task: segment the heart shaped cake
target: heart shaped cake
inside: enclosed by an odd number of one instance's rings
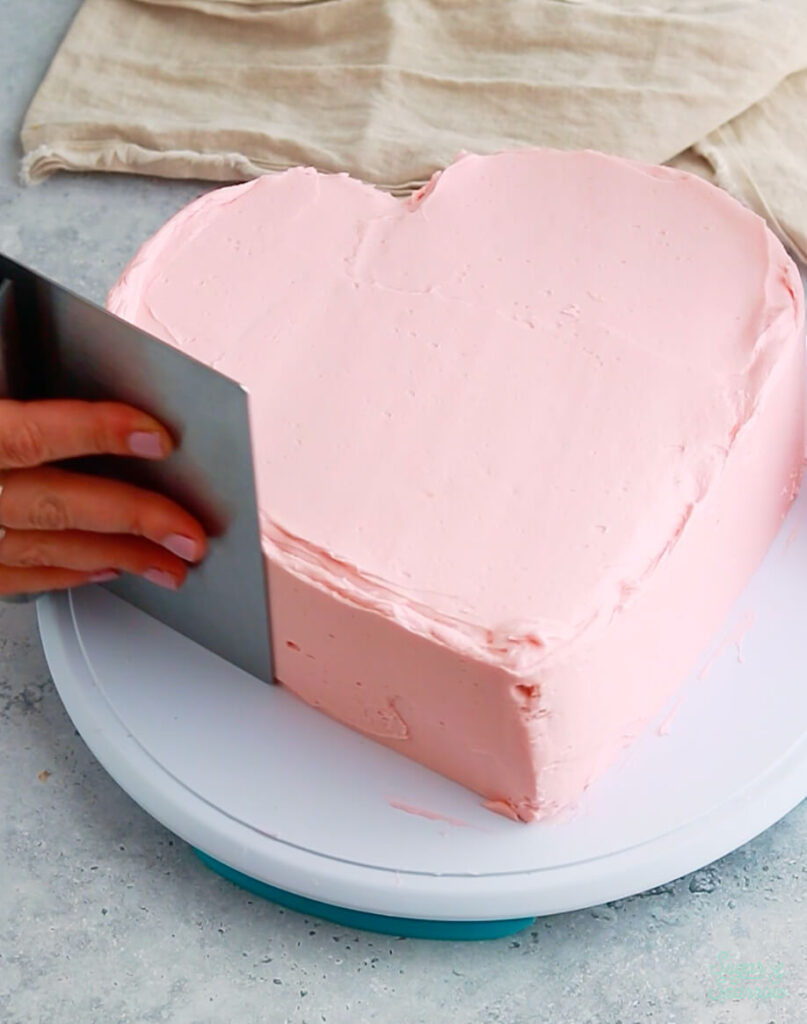
[[[110,295],[110,309],[248,386],[278,679],[310,705],[482,794],[493,809],[529,821],[573,804],[680,686],[774,537],[799,484],[804,456],[803,292],[796,268],[762,220],[722,192],[690,175],[590,153],[523,150],[486,157],[464,155],[410,199],[400,200],[347,177],[300,169],[209,193],[184,209],[143,247]]]

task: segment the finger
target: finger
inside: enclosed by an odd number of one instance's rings
[[[9,528],[24,530],[75,530],[96,533],[128,534],[145,538],[167,549],[186,561],[194,562],[202,558],[206,549],[206,537],[202,526],[187,512],[168,498],[123,482],[46,467],[14,471],[5,475],[0,493],[0,524]]]
[[[62,400],[19,402],[5,400],[0,405],[0,469],[23,468],[86,455],[105,454],[136,456],[151,459],[159,459],[170,453],[174,445],[168,431],[153,417],[121,403]]]
[[[118,574],[107,572],[90,574],[67,569],[46,567],[26,568],[0,566],[0,596],[44,593],[50,591],[67,589],[93,582],[102,582],[113,578]]]
[[[107,570],[122,570],[143,576],[155,584],[176,590],[186,580],[187,564],[160,546],[141,538],[108,534],[97,534],[74,531],[24,531],[0,529],[0,564],[15,567],[56,567],[94,574]]]

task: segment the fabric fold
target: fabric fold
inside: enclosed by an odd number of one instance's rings
[[[129,172],[217,181],[240,181],[303,163],[331,173],[343,171],[400,195],[417,188],[464,150],[486,153],[519,146],[594,149],[651,162],[687,161],[763,213],[786,240],[804,254],[807,214],[798,210],[807,149],[802,113],[807,87],[807,8],[796,0],[727,3],[657,0],[572,3],[559,0],[511,0],[506,6],[474,0],[85,0],[29,108],[22,130],[24,180],[35,183],[58,170]]]

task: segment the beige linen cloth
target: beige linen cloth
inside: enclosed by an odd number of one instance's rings
[[[488,152],[525,145],[596,149],[657,163],[672,162],[713,179],[762,214],[795,251],[807,260],[807,0],[341,0],[85,0],[29,109],[22,128],[24,180],[37,181],[59,169],[120,171],[233,182],[302,163],[327,171],[345,171],[399,194],[418,186],[462,151]]]

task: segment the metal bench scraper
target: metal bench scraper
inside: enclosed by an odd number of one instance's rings
[[[161,492],[179,502],[200,520],[211,538],[206,561],[190,570],[186,583],[178,592],[165,591],[135,576],[125,576],[104,586],[121,598],[259,679],[272,681],[272,667],[267,582],[261,549],[247,393],[241,385],[0,253],[0,395],[21,400],[63,398],[125,402],[154,416],[168,428],[178,445],[175,453],[161,463],[125,458],[93,458],[69,464],[82,471],[101,473]]]

